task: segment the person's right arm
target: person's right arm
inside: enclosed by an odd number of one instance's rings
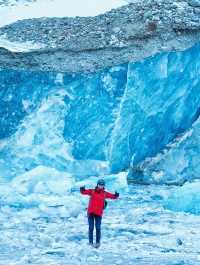
[[[85,186],[81,186],[83,187],[80,187],[80,193],[83,195],[91,195],[92,193],[92,189],[85,189]]]

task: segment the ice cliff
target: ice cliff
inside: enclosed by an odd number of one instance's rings
[[[190,141],[195,141],[198,128],[195,124],[199,117],[200,96],[199,75],[200,70],[199,45],[196,45],[189,49],[181,52],[167,52],[150,57],[136,63],[129,63],[105,69],[96,73],[84,74],[71,74],[40,72],[33,72],[10,70],[1,70],[1,99],[0,103],[1,115],[1,139],[7,142],[1,149],[1,170],[5,170],[9,176],[15,176],[38,166],[52,166],[58,170],[65,171],[75,174],[81,175],[119,172],[130,168],[130,173],[137,182],[138,172],[143,175],[139,181],[168,183],[172,178],[174,182],[199,177],[195,170],[196,164],[195,160],[198,155],[197,147],[191,152],[191,144],[182,144],[177,158],[183,166],[184,171],[177,166],[181,175],[176,173],[175,166],[161,165],[162,155],[158,165],[152,167],[157,172],[164,172],[162,178],[157,175],[154,180],[152,172],[148,171],[148,158],[152,164],[159,152],[165,152],[166,147],[171,144],[170,151],[165,156],[164,163],[174,159],[177,147],[172,144],[181,134],[188,133],[188,129],[195,133],[190,135]],[[148,181],[142,178],[146,173]],[[191,171],[190,176],[187,170]]]

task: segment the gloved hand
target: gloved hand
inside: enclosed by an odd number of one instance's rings
[[[83,187],[80,187],[80,191],[83,192],[81,191],[85,191],[85,186],[81,186]]]
[[[118,198],[119,197],[119,193],[117,192],[115,192],[115,197]]]

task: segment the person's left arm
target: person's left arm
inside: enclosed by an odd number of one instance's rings
[[[117,192],[113,193],[115,194],[105,191],[105,198],[108,199],[117,199],[119,197],[119,193]]]

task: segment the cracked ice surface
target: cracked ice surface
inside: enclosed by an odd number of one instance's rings
[[[87,243],[87,222],[85,210],[87,202],[87,198],[80,196],[78,189],[79,185],[85,183],[88,187],[95,184],[96,178],[90,178],[76,183],[68,201],[63,200],[61,205],[50,204],[53,194],[49,195],[49,205],[45,207],[21,208],[18,206],[10,206],[6,205],[2,206],[0,212],[1,229],[0,238],[1,245],[0,252],[0,264],[17,265],[15,264],[26,265],[30,263],[37,265],[49,264],[54,265],[71,264],[107,264],[111,262],[114,264],[159,264],[175,264],[200,264],[199,239],[200,217],[182,213],[174,213],[167,210],[163,209],[162,204],[163,200],[170,192],[168,187],[160,186],[125,186],[125,179],[126,175],[121,174],[117,176],[113,175],[107,177],[107,184],[108,190],[118,187],[121,195],[119,201],[109,201],[102,224],[102,246],[97,250],[89,247]],[[71,214],[68,216],[66,209],[70,204]]]

